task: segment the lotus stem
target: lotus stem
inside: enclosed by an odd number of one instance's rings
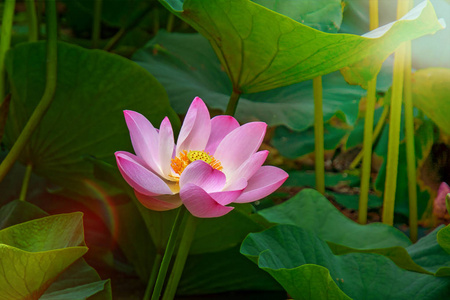
[[[373,125],[375,107],[376,97],[376,77],[371,80],[368,83],[365,120],[364,130],[363,153],[362,169],[359,204],[358,215],[358,222],[361,224],[367,224],[367,219],[368,199],[370,184],[371,161],[372,159]]]
[[[414,126],[414,122],[412,98],[411,75],[412,64],[411,57],[411,42],[409,41],[405,43],[405,58],[404,81],[404,98],[405,120],[406,150],[408,182],[409,210],[410,239],[414,242],[416,242],[418,237],[418,226],[417,203],[417,192],[416,185],[417,187],[416,162],[415,149]],[[411,0],[407,0],[408,4],[408,10],[412,8],[413,4]]]
[[[153,33],[155,36],[158,32],[160,28],[160,16],[159,9],[157,6],[153,11]]]
[[[373,133],[373,127],[375,107],[376,97],[376,84],[377,80],[375,75],[368,83],[366,107],[364,131],[363,150],[363,156],[361,180],[358,214],[358,222],[361,224],[366,224],[367,222],[368,194],[369,195],[372,153]],[[369,0],[369,6],[370,10],[369,14],[370,18],[370,30],[373,30],[378,27],[378,0]]]
[[[169,15],[167,23],[166,30],[168,32],[172,32],[173,30],[175,18],[175,15],[169,12]]]
[[[393,225],[395,200],[397,180],[400,130],[402,103],[404,77],[405,59],[405,46],[403,43],[395,53],[393,79],[390,118],[389,135],[387,161],[385,186],[384,195],[384,200],[382,218],[382,222],[389,225]],[[397,19],[401,18],[408,10],[409,4],[407,1],[402,0],[398,0],[397,5]]]
[[[241,93],[236,91],[234,88],[233,91],[230,97],[227,108],[225,114],[227,115],[234,116],[240,97]]]
[[[101,24],[102,10],[103,0],[95,0],[94,3],[94,13],[92,31],[92,48],[98,48],[100,40],[101,30]]]
[[[379,5],[378,0],[369,0],[369,29],[370,31],[375,29],[379,27],[379,16],[378,9]]]
[[[27,192],[31,175],[32,173],[32,167],[31,163],[29,164],[28,164],[26,168],[24,177],[23,181],[19,198],[20,201],[25,201],[26,199]]]
[[[373,132],[372,146],[376,140],[381,132],[381,130],[384,124],[386,119],[389,112],[389,105],[385,105],[382,113]],[[357,165],[361,162],[363,155],[363,149],[362,149],[355,158],[352,162],[349,167],[350,170],[355,169]]]
[[[57,22],[56,5],[55,0],[46,0],[47,38],[46,73],[46,84],[43,96],[31,116],[12,148],[0,165],[0,182],[2,181],[13,165],[25,147],[32,134],[37,127],[47,111],[54,97],[56,88],[57,70]]]
[[[159,300],[168,269],[177,241],[184,214],[185,214],[186,210],[185,206],[181,206],[179,209],[174,222],[169,238],[163,258],[161,263],[156,281],[151,300]]]
[[[36,6],[34,0],[26,0],[25,3],[26,3],[26,7],[29,31],[28,37],[28,41],[30,42],[34,42],[38,40],[38,23],[37,19]]]
[[[158,252],[154,260],[152,270],[150,275],[149,278],[145,292],[144,299],[149,299],[150,297],[157,278],[159,269],[160,269],[162,258],[163,257],[161,253]]]
[[[414,121],[412,100],[411,81],[411,42],[406,42],[405,47],[406,48],[405,52],[404,95],[405,119],[406,151],[408,182],[409,210],[410,239],[414,242],[417,241],[418,230],[417,199],[416,164],[415,149],[414,126]]]
[[[0,101],[4,100],[6,90],[5,63],[5,57],[6,53],[10,47],[13,20],[15,5],[15,0],[5,0],[3,11],[2,25],[1,29],[0,50]]]
[[[193,216],[189,212],[185,216],[184,225],[184,232],[181,239],[179,247],[173,267],[172,271],[169,278],[162,300],[172,300],[175,296],[179,281],[180,281],[181,277],[190,248],[194,237],[198,219]]]
[[[316,188],[320,193],[325,194],[325,177],[324,154],[324,135],[323,112],[322,82],[322,77],[320,76],[313,79],[314,108],[314,125],[315,147],[315,170]]]

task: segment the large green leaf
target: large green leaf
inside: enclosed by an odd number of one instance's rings
[[[67,268],[39,299],[42,300],[77,300],[81,299],[94,300],[108,300],[112,299],[110,281],[108,280],[102,280],[95,270],[86,263],[84,259],[80,259]]]
[[[348,219],[329,203],[327,199],[314,190],[303,190],[298,195],[282,204],[258,212],[269,221],[281,224],[289,224],[313,231],[322,239],[326,240],[334,254],[344,254],[356,252],[381,254],[389,258],[400,267],[408,270],[441,276],[449,276],[450,258],[438,244],[436,236],[438,230],[434,231],[412,246],[404,234],[392,227],[377,223],[366,225],[360,225]]]
[[[243,243],[241,248],[241,252],[280,282],[290,295],[296,299],[346,299],[350,297],[354,299],[394,299],[398,300],[415,298],[416,299],[444,299],[450,294],[450,278],[445,278],[402,270],[388,259],[380,255],[356,253],[337,256],[333,254],[325,242],[310,231],[291,225],[278,225],[263,232],[249,235]],[[308,291],[322,291],[318,296]],[[326,267],[330,273],[325,270],[314,265]]]
[[[168,92],[171,103],[176,112],[181,114],[186,112],[191,100],[194,96],[199,96],[206,102],[209,107],[224,110],[227,105],[232,89],[229,79],[221,67],[220,63],[206,39],[198,34],[183,34],[160,31],[156,37],[143,49],[135,53],[133,59],[151,73],[161,82]],[[313,125],[314,120],[312,112],[314,108],[312,83],[308,81],[260,93],[241,95],[236,115],[241,122],[261,120],[271,126],[284,125],[295,130],[303,130]],[[340,74],[337,72],[323,77],[324,122],[335,116],[341,120],[350,124],[354,123],[358,114],[358,102],[366,93],[361,87],[348,85]]]
[[[220,0],[214,1],[188,0],[183,3],[179,0],[160,0],[165,6],[187,22],[210,41],[221,63],[231,80],[234,90],[244,93],[254,93],[296,83],[329,73],[358,62],[369,56],[374,67],[355,70],[363,80],[368,80],[379,71],[381,64],[401,43],[436,31],[442,28],[435,15],[433,8],[429,2],[425,2],[417,7],[402,19],[363,36],[324,33],[311,28],[247,0]]]
[[[86,190],[85,186],[87,182],[93,179],[92,164],[82,158],[89,155],[114,163],[113,153],[118,150],[131,150],[130,138],[123,117],[122,110],[127,109],[138,111],[146,116],[157,128],[164,116],[169,116],[175,129],[179,128],[179,120],[169,105],[165,91],[153,76],[129,60],[101,51],[84,49],[72,45],[58,43],[58,75],[55,99],[21,155],[20,161],[25,164],[31,163],[34,171],[59,185],[81,193]],[[14,143],[41,97],[45,84],[45,43],[21,44],[9,52],[6,61],[7,70],[11,83],[13,96],[6,131],[5,141],[9,147]]]
[[[413,105],[423,111],[441,130],[447,134],[450,134],[450,120],[448,117],[450,113],[450,103],[448,100],[450,93],[450,69],[442,68],[431,68],[416,71],[412,76]]]
[[[342,214],[322,195],[316,191],[311,189],[304,189],[294,197],[281,204],[258,212],[269,221],[274,223],[294,225],[311,230],[324,240],[347,247],[359,249],[367,249],[391,247],[397,246],[406,247],[411,243],[407,237],[400,231],[390,226],[379,223],[374,223],[366,225],[360,225],[349,219]]]
[[[44,217],[48,215],[45,211],[42,210],[38,207],[30,203],[23,201],[18,200],[14,200],[0,208],[0,229],[4,229],[4,228],[24,222],[34,219]]]
[[[63,271],[44,293],[40,299],[54,300],[59,299],[69,300],[70,299],[82,299],[86,298],[92,300],[111,299],[110,283],[106,280],[102,281],[94,269],[87,264],[81,257],[73,264]],[[47,216],[47,214],[35,205],[23,201],[15,200],[0,208],[0,229],[31,220]],[[96,298],[87,298],[95,295]]]
[[[0,264],[4,272],[0,273],[0,288],[2,292],[0,299],[23,299],[28,297],[32,299],[38,299],[56,278],[70,265],[86,253],[87,249],[84,245],[82,219],[82,213],[72,213],[47,217],[23,223],[9,227],[0,231]]]
[[[450,257],[442,248],[438,243],[436,235],[440,229],[437,229],[426,236],[422,238],[416,243],[405,248],[401,247],[394,247],[374,249],[367,249],[361,250],[348,248],[344,248],[339,245],[329,244],[334,254],[344,254],[357,252],[362,253],[373,253],[380,254],[389,258],[400,267],[407,270],[438,276],[450,276]]]
[[[414,244],[406,248],[408,254],[415,263],[419,265],[429,272],[433,273],[437,276],[450,276],[450,254],[445,251],[445,250],[438,238],[449,234],[447,229],[441,227],[437,228]]]
[[[308,26],[324,32],[331,32],[335,33],[339,30],[342,20],[342,2],[339,0],[308,0],[304,1],[290,0],[285,0],[281,1],[277,0],[252,0],[252,1],[269,9],[291,18],[291,19]]]

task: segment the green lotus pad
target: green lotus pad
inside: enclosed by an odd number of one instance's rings
[[[397,266],[389,259],[380,255],[374,254],[353,253],[345,255],[334,255],[326,243],[312,231],[292,225],[278,225],[262,232],[250,234],[244,241],[240,252],[274,277],[294,299],[363,299],[443,299],[450,293],[450,277],[436,277],[431,275],[403,270]]]
[[[379,71],[382,62],[402,43],[442,29],[445,25],[439,22],[429,1],[420,4],[401,19],[361,36],[346,34],[332,34],[319,31],[248,0],[218,0],[214,1],[194,0],[159,0],[163,5],[192,26],[210,41],[223,67],[231,80],[234,90],[244,93],[253,93],[272,89],[310,79],[344,68],[347,80],[364,85]],[[346,67],[359,63],[351,68]],[[371,63],[368,68],[367,62]]]
[[[33,172],[50,180],[55,184],[83,194],[92,193],[93,165],[82,157],[91,156],[114,163],[114,152],[119,150],[132,151],[128,130],[123,115],[125,109],[137,111],[144,115],[158,128],[165,115],[169,117],[176,133],[180,125],[178,117],[170,107],[166,92],[153,76],[130,60],[100,50],[88,50],[77,46],[58,42],[58,73],[54,100],[19,158],[25,165],[31,163],[33,167]],[[43,94],[45,83],[46,47],[44,42],[20,44],[9,51],[5,61],[8,77],[11,83],[12,99],[4,139],[5,144],[10,147],[18,137]]]
[[[23,299],[28,297],[32,299],[38,299],[56,278],[68,267],[88,251],[84,244],[82,218],[82,213],[71,213],[46,217],[11,226],[0,231],[0,264],[4,272],[0,272],[0,289],[2,293],[0,299]]]

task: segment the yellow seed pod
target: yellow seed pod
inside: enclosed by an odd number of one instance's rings
[[[203,151],[189,151],[188,155],[187,155],[189,160],[192,162],[199,160],[205,161],[207,164],[211,163],[212,159],[210,155]]]

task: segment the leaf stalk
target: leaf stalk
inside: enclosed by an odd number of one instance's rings
[[[319,76],[313,79],[314,108],[314,125],[315,147],[315,172],[316,188],[320,193],[325,194],[325,176],[324,153],[324,135],[323,112],[323,97],[322,78],[323,77]]]
[[[174,222],[169,238],[163,258],[161,263],[156,281],[152,295],[151,300],[159,300],[168,269],[175,248],[182,222],[183,217],[187,210],[183,204],[179,209]]]
[[[0,165],[0,182],[2,181],[22,152],[34,131],[37,127],[47,111],[53,99],[56,90],[57,68],[57,22],[56,5],[55,0],[46,0],[47,28],[47,39],[46,72],[46,84],[43,96],[31,116],[12,148]]]
[[[6,52],[9,50],[11,41],[12,27],[14,14],[15,4],[15,0],[6,0],[4,4],[2,23],[1,31],[0,48],[0,101],[3,101],[6,91],[5,61]]]
[[[184,216],[183,227],[185,228],[180,243],[174,263],[162,300],[172,300],[175,296],[176,292],[186,261],[195,233],[198,221],[198,219],[193,216],[189,212]]]

